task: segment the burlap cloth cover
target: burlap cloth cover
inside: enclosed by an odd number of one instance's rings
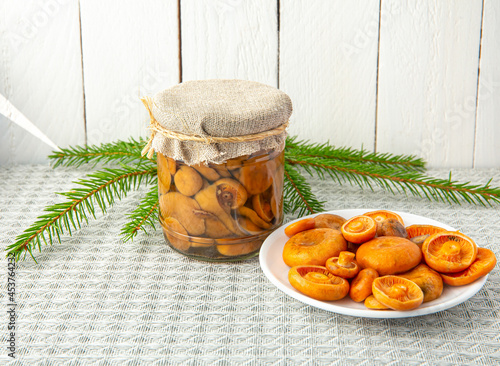
[[[290,98],[283,92],[273,87],[252,81],[236,80],[216,80],[187,81],[159,93],[152,98],[144,98],[143,101],[150,113],[152,134],[150,143],[145,149],[151,157],[153,150],[190,165],[202,162],[220,164],[229,159],[253,153],[263,149],[284,149],[288,120],[292,112],[292,104]]]

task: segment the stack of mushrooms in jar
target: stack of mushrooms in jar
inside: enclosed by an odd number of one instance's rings
[[[445,285],[454,286],[467,285],[488,274],[496,265],[496,257],[491,250],[479,247],[471,238],[457,231],[449,231],[433,225],[413,225],[405,227],[403,220],[397,213],[385,210],[367,212],[347,220],[337,215],[323,214],[294,222],[285,228],[285,233],[289,238],[283,249],[283,260],[290,268],[288,275],[289,282],[296,289],[304,294],[317,300],[330,301],[339,300],[348,296],[355,302],[363,302],[367,308],[377,310],[395,310],[404,311],[416,309],[423,303],[432,301],[440,297]]]
[[[157,159],[160,220],[166,241],[175,250],[193,258],[211,261],[229,261],[245,259],[257,255],[264,240],[273,230],[281,225],[283,216],[284,149],[288,122],[292,109],[290,98],[284,93],[272,87],[260,83],[240,80],[202,80],[185,82],[159,93],[153,98],[142,99],[151,117],[150,128],[152,132],[150,141],[144,150],[151,159],[155,151]]]

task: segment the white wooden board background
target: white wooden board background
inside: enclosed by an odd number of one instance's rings
[[[295,105],[289,133],[308,140],[384,152],[418,155],[428,161],[430,167],[500,167],[500,2],[495,0],[418,1],[384,0],[153,0],[149,1],[129,0],[0,0],[0,91],[46,135],[60,147],[83,143],[95,144],[146,134],[147,113],[138,99],[187,80],[213,78],[235,78],[255,80],[278,87],[290,95]],[[0,115],[0,164],[45,163],[51,147]]]

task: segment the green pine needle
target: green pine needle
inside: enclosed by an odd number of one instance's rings
[[[307,141],[299,141],[296,136],[287,138],[286,144],[287,152],[296,156],[314,157],[324,159],[332,159],[336,160],[357,163],[355,162],[371,165],[376,165],[392,169],[396,169],[421,171],[425,171],[425,163],[422,159],[407,155],[395,155],[387,153],[379,153],[369,152],[363,149],[358,150],[347,147],[343,147],[337,148],[326,143],[321,144],[317,143],[311,143]]]
[[[105,143],[98,146],[94,145],[88,146],[75,146],[55,151],[48,157],[53,160],[54,168],[61,166],[67,166],[78,167],[84,164],[88,164],[92,163],[94,166],[99,163],[108,164],[106,163],[117,162],[123,164],[128,164],[140,161],[149,161],[146,157],[141,156],[142,149],[147,142],[142,137],[138,140],[131,138],[127,141],[119,141],[112,143]]]
[[[155,223],[158,223],[158,207],[159,203],[157,179],[152,182],[151,188],[141,200],[138,207],[128,215],[129,221],[122,229],[122,236],[125,242],[126,241],[133,239],[138,233],[141,230],[147,233],[146,227],[156,228]]]
[[[56,240],[61,243],[61,235],[66,232],[72,236],[72,230],[76,230],[81,228],[82,223],[88,223],[89,214],[96,218],[96,203],[104,214],[108,207],[112,205],[116,199],[121,199],[129,191],[137,188],[142,184],[150,183],[156,174],[156,167],[147,167],[139,165],[134,167],[124,165],[120,168],[107,168],[90,174],[84,179],[77,181],[78,187],[68,192],[58,193],[66,198],[65,202],[55,204],[45,208],[46,214],[39,216],[38,220],[17,237],[15,242],[7,247],[8,255],[13,255],[19,259],[28,252],[34,259],[32,251],[36,247],[40,252],[42,243],[51,244]]]
[[[326,175],[342,184],[346,182],[357,185],[361,188],[367,187],[373,190],[372,183],[392,193],[410,194],[420,197],[425,197],[430,200],[459,204],[464,202],[486,206],[495,203],[500,203],[500,188],[490,188],[490,182],[484,185],[474,185],[469,182],[462,183],[446,179],[439,179],[426,176],[420,172],[389,169],[383,166],[377,166],[322,158],[301,156],[295,156],[289,152],[286,156],[286,163],[294,165],[300,165],[311,175],[315,174],[324,179]]]
[[[324,210],[324,202],[318,200],[314,195],[309,184],[296,168],[291,165],[285,165],[284,196],[283,208],[285,213],[297,214],[298,216],[302,216],[305,214],[312,214],[320,212]]]
[[[156,160],[142,157],[141,152],[146,140],[130,140],[85,147],[77,146],[67,148],[49,155],[55,166],[79,167],[84,164],[108,164],[113,167],[95,172],[76,182],[78,187],[68,192],[59,194],[65,197],[67,201],[47,207],[38,220],[16,238],[15,242],[7,247],[8,255],[14,254],[17,259],[25,258],[28,253],[34,260],[33,249],[42,250],[42,246],[61,241],[61,235],[65,233],[71,234],[91,217],[95,218],[98,207],[103,212],[118,199],[122,198],[128,192],[144,184],[153,184],[137,206],[128,216],[130,220],[120,231],[125,241],[134,238],[141,230],[145,232],[148,227],[154,228],[158,218],[158,201]],[[425,163],[421,159],[411,156],[374,153],[348,148],[336,148],[328,144],[319,144],[300,141],[295,137],[287,138],[285,153],[284,212],[299,216],[323,211],[325,204],[317,199],[305,177],[301,174],[299,166],[311,175],[324,179],[329,178],[341,184],[349,184],[372,189],[376,185],[394,194],[400,193],[444,202],[460,204],[466,202],[471,204],[490,205],[500,203],[500,188],[490,187],[491,180],[484,185],[475,185],[468,182],[462,183],[451,180],[451,172],[448,179],[438,179],[424,175]]]

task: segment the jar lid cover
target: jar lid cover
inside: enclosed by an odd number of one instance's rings
[[[273,87],[253,81],[213,79],[209,80],[187,81],[159,93],[152,98],[147,98],[143,100],[150,113],[151,119],[152,141],[149,147],[162,154],[191,165],[202,162],[219,164],[229,159],[267,149],[283,149],[286,137],[286,127],[292,111],[291,101],[287,94]]]

